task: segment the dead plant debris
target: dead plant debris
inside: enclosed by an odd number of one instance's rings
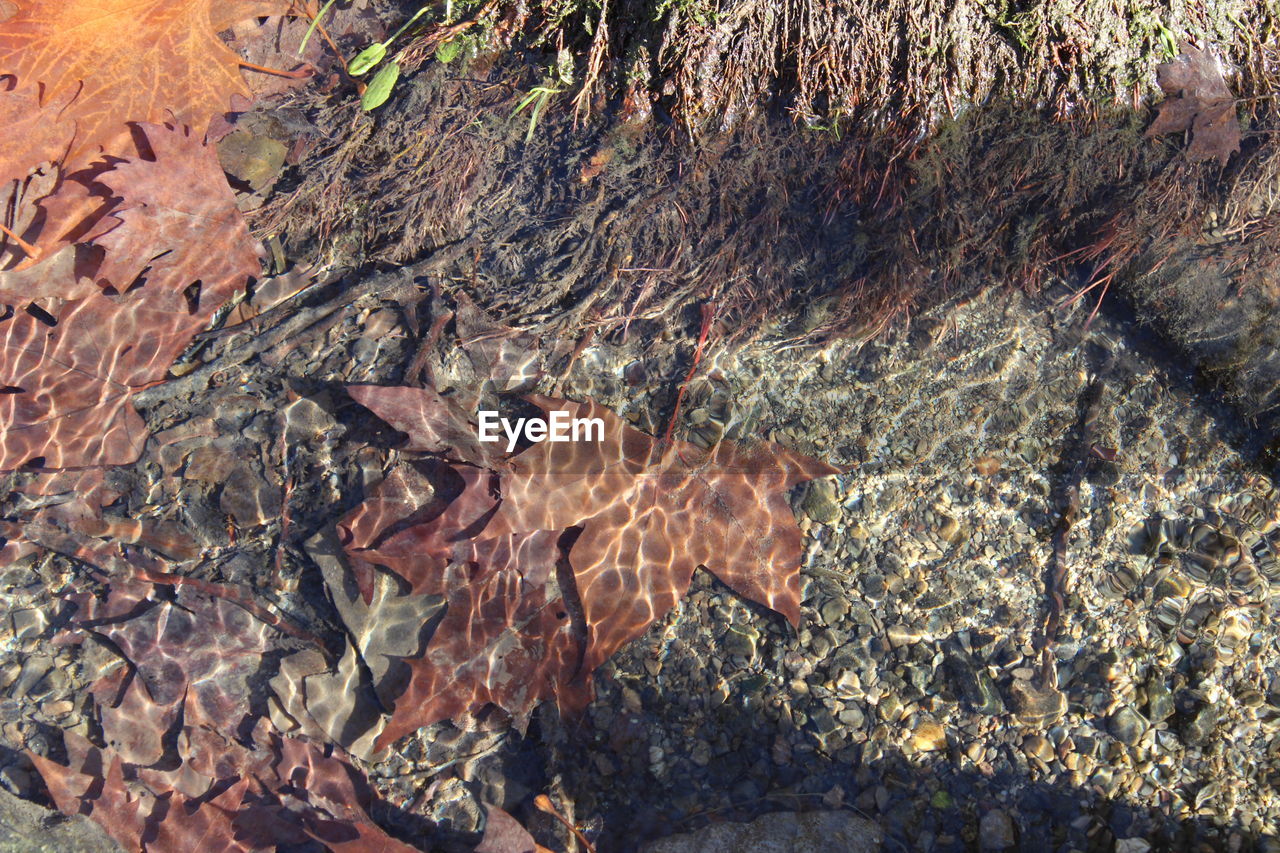
[[[1179,56],[1157,68],[1157,81],[1167,98],[1159,105],[1157,117],[1147,131],[1148,137],[1180,132],[1190,132],[1186,153],[1189,160],[1195,161],[1216,159],[1220,166],[1225,166],[1233,153],[1240,150],[1241,134],[1234,97],[1226,82],[1222,60],[1208,49],[1202,49],[1184,41]]]

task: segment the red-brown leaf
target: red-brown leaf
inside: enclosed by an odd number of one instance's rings
[[[579,711],[590,700],[590,686],[580,676],[582,645],[558,586],[552,583],[530,584],[514,569],[493,570],[470,564],[454,564],[441,577],[449,592],[447,609],[422,658],[409,661],[411,675],[408,689],[396,700],[394,713],[375,745],[379,749],[431,722],[459,717],[494,703],[518,718],[527,716],[539,702],[555,698],[564,713]]]
[[[242,18],[286,11],[289,0],[59,0],[13,0],[14,14],[0,25],[0,75],[17,78],[14,90],[0,99],[0,115],[22,117],[30,113],[30,101],[59,101],[58,122],[28,122],[20,135],[9,135],[0,163],[0,181],[23,176],[31,168],[66,147],[62,163],[71,170],[83,167],[101,152],[120,155],[128,137],[127,123],[174,120],[193,126],[201,139],[210,117],[230,109],[232,94],[249,95],[239,67],[240,58],[219,39],[216,33]],[[68,140],[67,125],[74,127],[74,140]]]
[[[1158,116],[1147,131],[1147,137],[1190,130],[1191,137],[1186,156],[1193,161],[1216,159],[1225,167],[1232,153],[1240,149],[1241,135],[1233,95],[1227,85],[1220,60],[1207,50],[1202,50],[1184,41],[1180,55],[1157,68],[1157,80],[1167,99],[1159,106]]]
[[[801,535],[786,497],[789,489],[803,481],[840,472],[838,468],[775,445],[746,445],[724,440],[708,452],[681,440],[664,446],[597,404],[532,398],[544,412],[562,411],[573,417],[601,418],[605,423],[604,442],[541,442],[510,460],[510,472],[503,477],[503,503],[482,537],[518,530],[555,529],[579,523],[585,529],[569,554],[590,637],[583,668],[589,672],[666,613],[685,593],[697,566],[704,566],[740,594],[774,609],[796,625],[799,619]]]
[[[52,306],[57,326],[51,326],[20,306],[0,322],[0,384],[14,390],[0,397],[0,470],[15,468],[39,456],[50,468],[129,463],[138,457],[147,432],[131,401],[132,393],[164,378],[171,363],[206,324],[218,306],[260,269],[257,253],[212,152],[187,131],[148,125],[144,130],[158,159],[125,161],[99,179],[104,185],[130,198],[130,208],[120,213],[122,224],[97,239],[108,255],[99,272],[100,284],[116,290]]]
[[[480,466],[492,465],[498,457],[497,444],[479,442],[476,430],[464,408],[452,399],[441,396],[434,389],[361,385],[354,385],[347,388],[351,397],[397,429],[410,435],[404,450],[446,454],[458,460]]]
[[[722,442],[709,452],[682,441],[666,444],[632,428],[602,405],[533,397],[543,412],[602,419],[605,434],[601,442],[543,442],[487,469],[442,464],[463,486],[445,491],[415,469],[399,469],[340,525],[358,577],[380,564],[407,578],[414,592],[447,595],[448,607],[422,658],[409,661],[411,679],[378,743],[379,748],[427,723],[476,711],[490,702],[521,718],[542,700],[555,699],[566,712],[587,702],[590,671],[673,607],[687,589],[695,569],[703,564],[738,592],[799,622],[801,535],[786,496],[791,487],[807,479],[837,473],[840,469],[774,445]],[[568,551],[568,571],[555,572],[561,536],[578,525],[583,529]],[[424,448],[436,446],[434,438],[414,437],[412,423],[402,418],[396,423]],[[439,415],[424,406],[414,419],[428,424]],[[574,622],[575,600],[580,602],[585,624]],[[393,395],[369,395],[365,398],[379,402]],[[562,582],[574,585],[567,599]]]

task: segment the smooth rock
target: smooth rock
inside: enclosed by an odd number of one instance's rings
[[[989,715],[1004,713],[1005,707],[992,679],[985,669],[963,652],[955,651],[946,658],[946,669],[949,679],[965,701],[976,712]]]
[[[1053,760],[1055,756],[1052,746],[1046,738],[1041,735],[1035,734],[1024,739],[1023,744],[1024,753],[1030,758],[1035,758],[1047,764]]]
[[[819,612],[824,623],[828,625],[839,623],[850,610],[850,602],[842,596],[836,596],[826,601],[821,607]]]
[[[1067,704],[1065,695],[1054,687],[1038,687],[1030,681],[1022,680],[1014,680],[1008,688],[1010,706],[1021,722],[1029,726],[1044,727],[1059,719],[1066,711]]]
[[[1201,708],[1187,725],[1183,733],[1184,739],[1188,744],[1198,744],[1207,739],[1216,726],[1218,718],[1218,712],[1214,705],[1210,704]]]
[[[1001,809],[994,809],[985,814],[981,819],[979,829],[979,843],[981,851],[997,851],[1004,850],[1014,847],[1016,840],[1014,825],[1009,815]]]
[[[840,509],[836,484],[830,477],[811,481],[801,502],[801,508],[808,517],[818,523],[829,523],[839,517]]]
[[[1175,710],[1175,704],[1172,694],[1162,682],[1153,680],[1148,683],[1147,691],[1148,701],[1148,717],[1152,723],[1158,723],[1172,716]]]
[[[1147,721],[1139,714],[1130,707],[1126,706],[1113,713],[1108,721],[1108,730],[1121,742],[1131,746],[1136,745],[1141,739],[1147,728]]]
[[[917,752],[939,751],[946,748],[947,743],[945,730],[943,726],[933,720],[924,720],[917,725],[912,733],[912,744]]]

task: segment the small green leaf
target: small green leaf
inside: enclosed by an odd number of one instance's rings
[[[444,64],[447,64],[454,60],[462,51],[462,39],[453,39],[453,40],[442,42],[437,46],[435,53],[436,60]]]
[[[382,61],[388,49],[384,43],[375,43],[367,47],[351,60],[348,66],[348,72],[353,76],[360,76]]]
[[[362,108],[367,112],[380,106],[387,101],[395,84],[400,76],[400,67],[398,63],[392,62],[378,71],[370,81],[361,99]]]

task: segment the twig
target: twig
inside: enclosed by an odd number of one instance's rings
[[[718,312],[718,305],[713,302],[703,303],[701,311],[702,315],[702,321],[701,328],[694,354],[692,366],[679,388],[671,419],[662,440],[665,443],[669,443],[673,434],[679,415],[682,400],[688,385],[696,373],[699,366],[703,351],[715,318]]]
[[[537,808],[553,817],[568,829],[588,853],[595,853],[595,848],[580,830],[558,812],[554,807],[549,797],[545,794],[540,794],[535,799],[534,803]]]
[[[439,252],[427,261],[387,273],[375,275],[356,285],[342,288],[336,296],[319,305],[299,309],[290,301],[282,304],[244,324],[206,333],[204,339],[232,337],[241,332],[248,333],[249,339],[232,347],[229,343],[218,357],[184,376],[134,394],[134,401],[140,405],[148,405],[179,397],[188,396],[209,385],[219,373],[247,362],[254,357],[294,340],[305,331],[346,307],[367,296],[376,295],[385,298],[408,296],[415,288],[414,279],[421,271],[435,265],[452,256],[453,252]],[[284,315],[288,317],[269,330],[261,330],[261,321],[273,319]],[[341,281],[340,277],[326,283],[325,287]],[[310,288],[304,293],[314,293],[322,288]]]

